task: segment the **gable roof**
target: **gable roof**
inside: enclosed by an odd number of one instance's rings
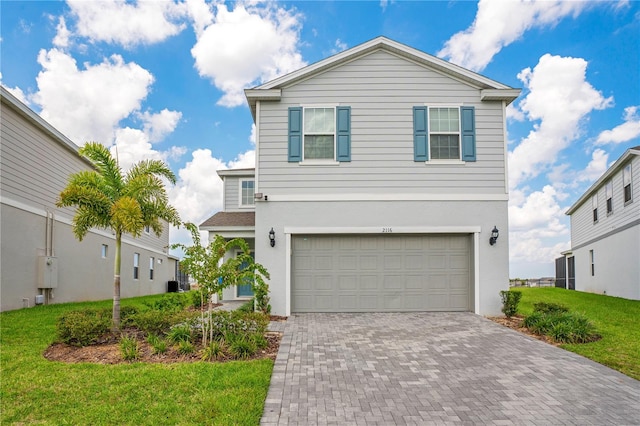
[[[203,222],[199,228],[202,230],[213,230],[231,227],[235,228],[239,227],[246,228],[253,228],[255,225],[255,212],[218,212]]]
[[[243,169],[220,169],[215,171],[222,180],[225,176],[236,176],[241,177],[239,176],[255,177],[255,168],[245,168]]]
[[[623,154],[583,195],[567,210],[566,215],[571,215],[587,200],[614,174],[620,170],[626,164],[628,159],[633,156],[640,156],[640,146],[636,146],[628,149]]]
[[[256,111],[256,101],[261,100],[279,100],[281,95],[281,89],[287,87],[341,65],[377,51],[385,51],[464,82],[481,90],[482,100],[494,101],[503,100],[509,104],[519,96],[521,90],[510,87],[454,64],[385,37],[381,36],[329,57],[325,59],[250,89],[244,91],[254,119]]]

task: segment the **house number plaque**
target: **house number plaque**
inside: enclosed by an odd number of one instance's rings
[[[382,229],[382,233],[391,233],[393,232],[391,227],[383,227]]]

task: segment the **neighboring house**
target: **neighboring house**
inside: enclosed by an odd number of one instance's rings
[[[223,209],[201,224],[199,229],[209,232],[209,240],[213,240],[216,234],[223,236],[227,240],[234,238],[243,238],[253,251],[255,247],[255,200],[254,196],[255,182],[255,169],[236,169],[234,170],[220,170],[216,172],[223,182]],[[223,290],[223,300],[252,298],[253,294],[251,285],[239,285]],[[226,253],[225,259],[236,256],[240,252]]]
[[[91,164],[79,156],[76,145],[2,87],[1,91],[0,204],[1,229],[0,234],[0,272],[1,310],[12,310],[40,303],[55,303],[90,300],[110,299],[113,294],[115,240],[111,232],[106,230],[91,230],[81,243],[74,237],[71,226],[74,208],[57,208],[55,204],[71,173],[92,169]],[[177,259],[168,256],[169,230],[168,225],[160,239],[151,232],[146,232],[138,239],[123,236],[121,291],[122,297],[127,297],[166,292],[168,280],[174,280]]]
[[[572,249],[562,253],[563,257],[556,259],[557,286],[583,291],[601,293],[640,301],[640,145],[629,149],[576,201],[566,213],[570,216]]]
[[[270,273],[271,304],[274,314],[285,315],[296,312],[465,311],[486,315],[501,313],[499,291],[508,289],[508,210],[506,106],[518,96],[520,91],[382,36],[245,92],[256,127],[255,212],[255,257]],[[501,235],[489,244],[495,226]],[[235,221],[215,226],[236,227]]]

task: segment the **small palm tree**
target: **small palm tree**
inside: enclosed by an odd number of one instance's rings
[[[169,204],[162,177],[175,184],[176,177],[164,162],[157,160],[144,160],[137,163],[125,174],[106,147],[98,142],[89,142],[78,151],[83,156],[93,163],[97,170],[77,172],[71,175],[67,186],[61,193],[56,206],[61,207],[76,206],[77,210],[73,220],[73,232],[80,242],[92,227],[112,230],[115,235],[116,242],[114,276],[113,317],[113,331],[120,329],[120,281],[121,259],[121,239],[124,232],[136,237],[140,236],[144,228],[148,225],[159,237],[163,229],[161,219],[178,226],[180,219],[176,209]]]

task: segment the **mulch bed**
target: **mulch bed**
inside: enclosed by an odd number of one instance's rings
[[[47,348],[43,355],[47,360],[69,363],[86,363],[109,364],[131,363],[123,360],[119,342],[119,335],[109,334],[95,344],[83,348],[62,343],[54,343]],[[166,354],[153,354],[151,345],[146,342],[143,334],[136,329],[126,329],[121,332],[130,337],[135,337],[138,341],[140,348],[140,357],[136,362],[171,364],[202,361],[199,353],[202,348],[199,340],[195,346],[195,351],[191,354],[180,354],[174,347],[168,346]],[[259,350],[252,356],[244,360],[267,359],[275,360],[283,333],[275,332],[266,332],[265,336],[268,342],[267,348]],[[272,316],[271,321],[285,322],[287,317]],[[224,357],[212,362],[225,362],[237,360],[229,357]]]
[[[502,317],[486,317],[489,319],[497,323],[510,328],[534,338],[555,346],[560,346],[561,343],[556,342],[552,339],[548,337],[543,335],[539,335],[532,332],[527,328],[522,325],[525,317],[516,315],[510,318]]]

